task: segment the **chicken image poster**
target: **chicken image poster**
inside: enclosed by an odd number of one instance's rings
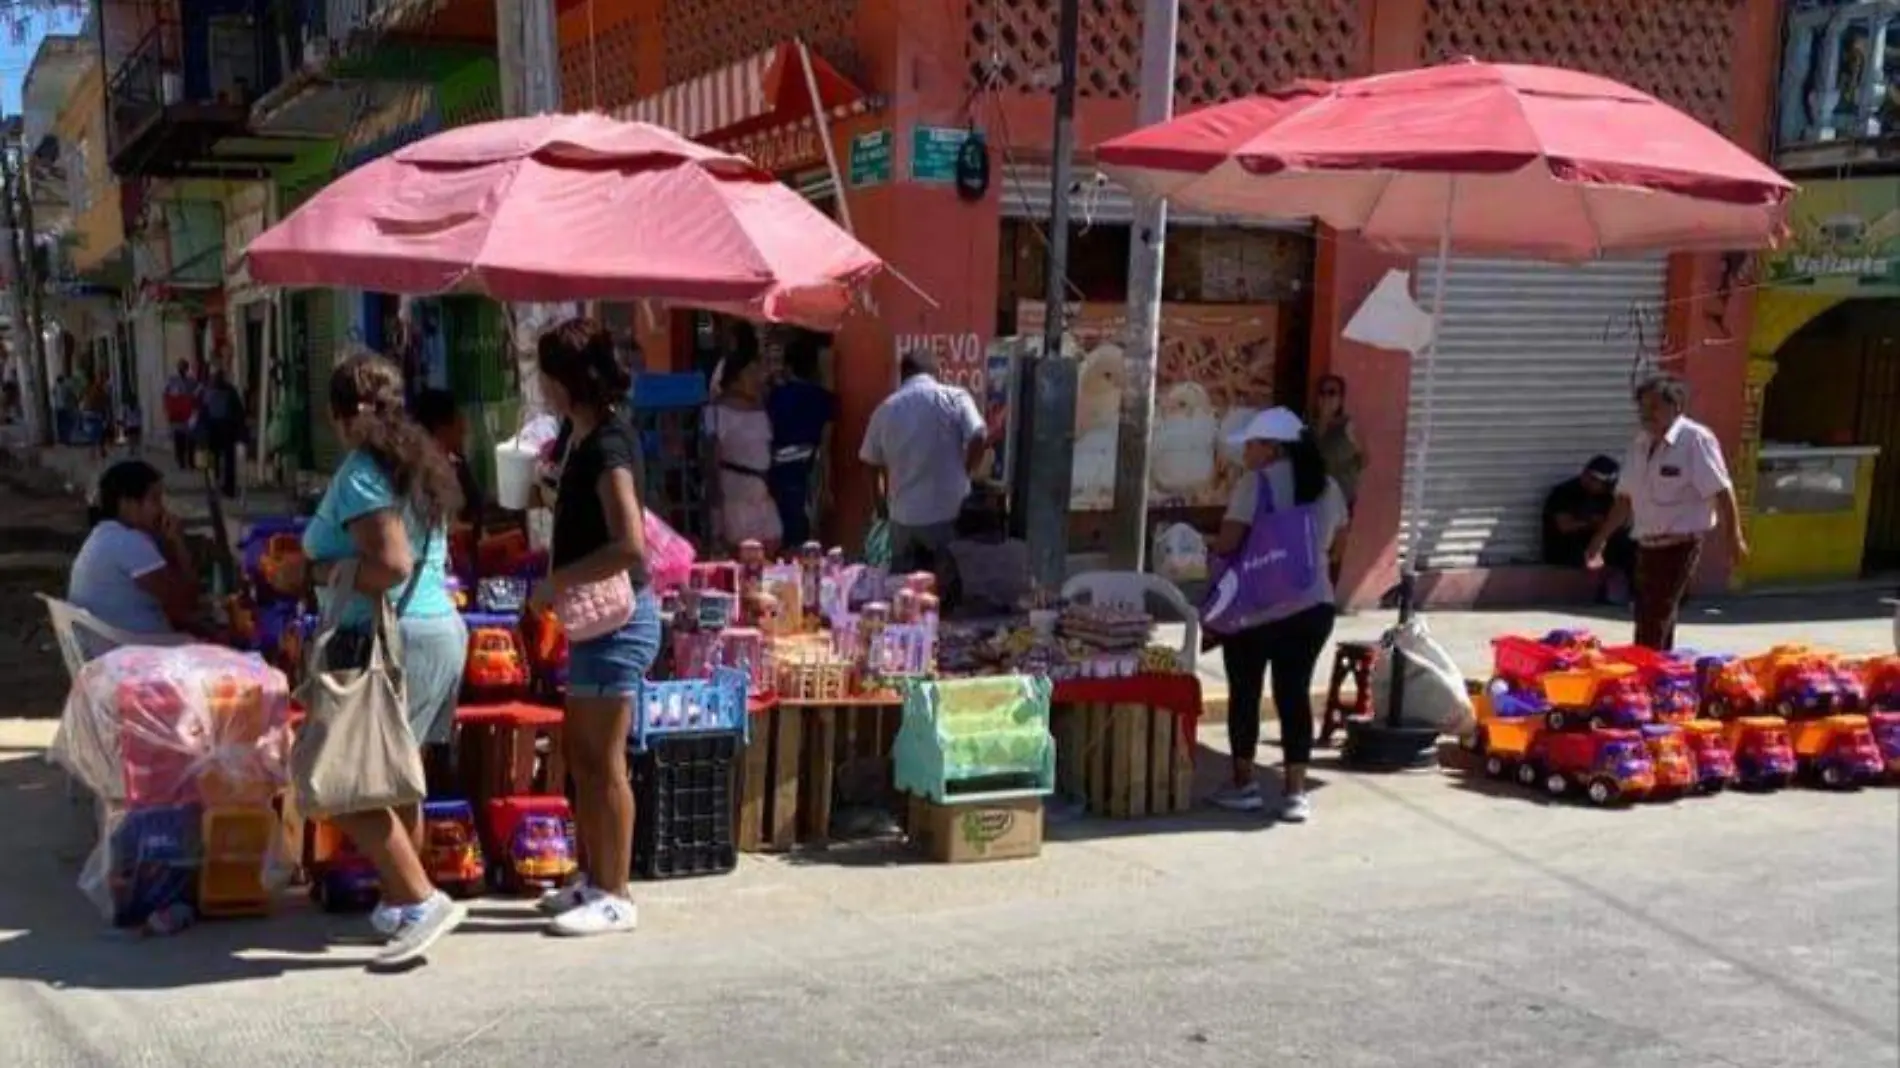
[[[1231,305],[1162,305],[1149,476],[1151,509],[1224,507],[1241,466],[1239,452],[1227,446],[1224,439],[1273,402],[1274,363],[1279,336],[1279,308],[1273,304]],[[1126,310],[1123,304],[1080,304],[1070,322],[1065,347],[1080,361],[1076,417],[1071,508],[1077,511],[1108,511],[1113,505],[1123,385],[1126,377],[1125,336]],[[1045,321],[1042,302],[1019,303],[1017,328],[1020,335],[1039,338]]]

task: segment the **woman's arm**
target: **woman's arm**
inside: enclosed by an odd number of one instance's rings
[[[579,586],[607,579],[629,570],[642,562],[646,554],[641,506],[638,500],[632,470],[626,467],[613,467],[604,472],[597,483],[611,536],[606,543],[574,562],[556,569],[550,574],[546,584],[551,594],[558,595]]]
[[[355,591],[368,595],[383,594],[407,580],[416,563],[406,529],[398,511],[392,508],[383,508],[364,514],[348,522],[347,529],[356,548],[358,565],[354,585]]]

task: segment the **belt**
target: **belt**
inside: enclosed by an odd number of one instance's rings
[[[1703,534],[1666,534],[1637,539],[1640,548],[1668,548],[1679,547],[1696,543],[1702,540]]]

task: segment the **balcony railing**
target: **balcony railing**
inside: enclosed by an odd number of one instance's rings
[[[1870,140],[1900,134],[1900,0],[1803,0],[1791,5],[1781,81],[1776,146],[1779,152],[1840,142]]]
[[[111,75],[107,88],[108,122],[111,150],[115,155],[161,113],[167,104],[179,102],[184,95],[176,25],[159,24],[153,27]]]

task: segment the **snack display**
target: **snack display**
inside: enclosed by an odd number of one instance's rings
[[[277,883],[287,870],[262,826],[276,826],[271,804],[287,780],[289,694],[285,677],[257,656],[207,644],[168,648],[126,647],[86,664],[73,685],[51,756],[102,802],[100,843],[81,871],[80,889],[105,917],[120,925],[137,925],[177,904],[219,915],[256,911],[263,888]]]

